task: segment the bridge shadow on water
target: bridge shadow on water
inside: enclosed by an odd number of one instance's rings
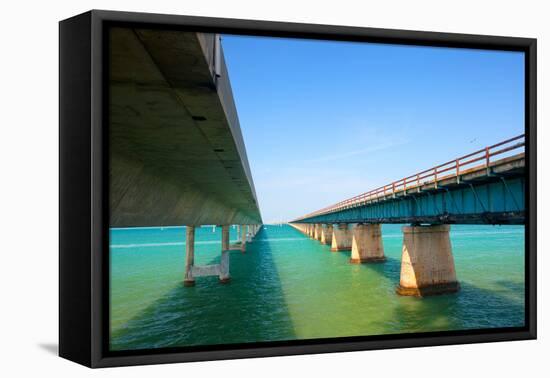
[[[387,333],[423,332],[436,331],[512,327],[520,327],[524,325],[525,317],[524,301],[517,298],[517,293],[524,293],[524,285],[520,283],[502,280],[492,283],[490,288],[480,286],[476,282],[461,280],[459,275],[460,290],[456,293],[438,295],[421,298],[400,296],[394,293],[394,302],[393,320],[384,326]],[[370,269],[374,270],[394,283],[393,289],[399,284],[401,262],[398,258],[387,257],[387,261],[382,264],[373,265]]]
[[[470,279],[462,280],[458,277],[461,287],[459,292],[425,297],[423,298],[399,296],[395,291],[400,279],[401,260],[391,256],[386,256],[386,261],[381,263],[354,265],[348,268],[356,273],[379,277],[380,284],[370,281],[367,287],[360,285],[350,289],[355,290],[356,294],[377,297],[376,303],[383,307],[392,309],[385,318],[380,317],[368,310],[363,313],[366,317],[372,316],[372,320],[368,326],[369,331],[364,335],[425,332],[512,327],[522,327],[525,323],[525,312],[523,295],[525,286],[521,283],[503,280],[487,282],[478,281]],[[350,258],[350,252],[339,252],[339,263],[343,264]],[[358,314],[365,309],[356,309]]]
[[[394,332],[421,332],[455,330],[477,329],[511,327],[520,327],[524,325],[524,306],[523,301],[513,299],[501,292],[482,288],[468,282],[460,281],[461,288],[459,292],[422,298],[400,297],[394,312],[396,324],[387,331]]]
[[[217,277],[199,277],[195,287],[185,288],[182,281],[175,281],[169,290],[112,333],[111,348],[117,350],[240,343],[285,340],[300,338],[332,337],[439,331],[522,326],[524,322],[524,284],[510,280],[482,280],[471,274],[461,280],[460,270],[466,268],[457,263],[461,290],[457,293],[421,298],[399,296],[394,292],[400,277],[400,243],[388,242],[387,259],[385,263],[349,265],[350,252],[329,253],[329,247],[308,239],[297,231],[277,233],[276,229],[261,229],[253,242],[248,244],[246,253],[231,251],[231,283],[224,285],[219,284]]]
[[[182,282],[175,283],[173,288],[111,334],[111,350],[122,350],[185,346],[225,344],[295,339],[295,335],[269,244],[258,241],[265,231],[261,229],[253,242],[247,244],[247,250],[244,255],[239,251],[231,251],[230,260],[231,282],[224,285],[220,284],[217,277],[198,277],[194,287],[184,287]]]

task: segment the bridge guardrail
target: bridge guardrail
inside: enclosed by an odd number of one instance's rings
[[[383,186],[350,198],[293,220],[297,221],[315,216],[334,212],[353,207],[361,206],[376,200],[410,189],[432,184],[436,185],[440,181],[452,177],[458,177],[474,168],[489,168],[491,164],[491,158],[495,156],[519,149],[524,149],[525,143],[525,133],[479,150],[431,168],[403,178]],[[485,162],[482,165],[473,165],[481,161]]]

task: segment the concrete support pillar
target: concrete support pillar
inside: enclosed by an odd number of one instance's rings
[[[347,223],[341,223],[335,228],[333,228],[333,234],[331,244],[331,252],[344,251],[351,250],[351,234]]]
[[[241,225],[240,229],[241,235],[241,251],[243,254],[246,250],[247,234],[247,226],[245,225]]]
[[[403,226],[403,241],[400,283],[396,290],[398,294],[403,295],[422,296],[454,292],[459,290],[449,235],[450,225],[432,225],[428,226]]]
[[[332,224],[327,224],[322,227],[321,236],[321,240],[320,240],[322,244],[330,245],[332,244],[333,226]]]
[[[185,269],[184,282],[184,286],[195,286],[195,280],[192,273],[192,269],[194,264],[194,248],[195,230],[195,226],[186,226],[186,252]]]
[[[314,239],[321,241],[322,225],[320,224],[315,224],[314,227]]]
[[[372,262],[381,262],[385,261],[384,250],[382,241],[381,228],[381,224],[362,224],[360,223],[355,226],[353,230],[352,243],[352,250],[350,262],[356,264]]]
[[[222,225],[222,251],[226,251],[229,250],[229,225]]]
[[[222,246],[220,267],[219,280],[220,283],[227,283],[230,281],[229,266],[229,225],[222,225]]]

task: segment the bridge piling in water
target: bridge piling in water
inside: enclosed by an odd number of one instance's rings
[[[351,250],[351,234],[347,223],[339,223],[337,227],[333,227],[333,233],[331,245],[331,252],[345,251]]]
[[[195,280],[193,276],[194,256],[194,248],[195,230],[195,226],[186,226],[186,258],[184,282],[184,286],[195,286]]]
[[[450,225],[430,225],[426,226],[403,226],[403,240],[400,282],[395,292],[401,295],[412,296],[423,296],[455,292],[459,290],[449,235]]]
[[[351,250],[350,263],[357,263],[384,260],[384,252],[379,224],[413,224],[403,227],[403,238],[400,282],[396,290],[397,294],[419,296],[455,292],[459,290],[449,236],[450,224],[525,224],[526,210],[526,191],[525,174],[526,170],[525,135],[522,134],[387,184],[294,219],[290,224],[305,234],[331,246],[331,251]],[[351,236],[348,224],[357,224]],[[322,235],[319,240],[319,226]]]
[[[367,224],[359,223],[353,228],[352,245],[350,263],[355,264],[374,262],[381,262],[385,261],[384,250],[382,241],[381,228],[381,224]]]
[[[242,253],[244,253],[246,252],[247,234],[247,225],[241,225],[240,229],[241,235],[241,243],[240,248]]]
[[[332,224],[326,224],[322,227],[321,236],[321,244],[331,245],[332,244],[333,226]]]
[[[226,251],[229,250],[229,225],[222,225],[222,251]]]
[[[214,276],[218,276],[220,283],[227,283],[230,281],[229,266],[229,251],[233,248],[229,243],[229,225],[222,225],[222,238],[221,259],[219,264],[196,266],[194,263],[195,226],[188,225],[186,228],[186,258],[184,282],[184,286],[189,287],[195,285],[195,280],[197,277]],[[238,246],[239,250],[242,246]]]
[[[314,227],[314,239],[318,240],[319,241],[321,240],[322,226],[322,224],[315,224]]]
[[[219,282],[223,284],[230,282],[229,265],[229,252],[230,248],[229,241],[229,225],[222,225],[222,245],[220,267],[219,278]]]
[[[250,242],[252,239],[252,234],[251,229],[252,231],[252,227],[251,225],[247,225],[246,228],[246,238],[247,242]]]

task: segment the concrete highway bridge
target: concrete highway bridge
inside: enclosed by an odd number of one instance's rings
[[[219,35],[168,30],[111,27],[109,39],[109,175],[110,227],[129,227],[186,225],[186,262],[184,284],[194,285],[196,276],[218,275],[221,283],[230,279],[228,250],[238,248],[244,252],[246,243],[257,231],[262,221],[237,114]],[[202,225],[220,225],[222,229],[221,264],[207,266],[194,266],[194,245],[195,227]],[[239,245],[229,245],[229,226],[240,225],[241,241]]]
[[[238,249],[244,252],[248,241],[256,234],[262,222],[219,35],[154,29],[114,27],[110,29],[109,44],[109,183],[110,227],[132,227],[186,225],[185,285],[193,286],[197,277],[217,275],[222,283],[230,281],[228,250]],[[333,251],[352,250],[352,263],[384,261],[380,223],[405,223],[402,264],[399,294],[422,295],[458,290],[449,236],[449,224],[522,224],[525,218],[524,139],[522,135],[306,215],[291,222],[294,227],[324,243],[331,244]],[[218,225],[222,228],[220,264],[197,267],[194,262],[195,228],[202,225]],[[231,225],[240,225],[240,243],[229,245],[229,229]]]
[[[402,179],[300,217],[290,222],[292,226],[322,243],[331,245],[331,251],[351,250],[351,263],[381,262],[385,261],[380,224],[386,223],[409,224],[403,227],[403,244],[400,282],[397,288],[398,294],[420,296],[458,291],[459,287],[456,275],[449,234],[451,224],[525,224],[525,135],[520,135]]]

